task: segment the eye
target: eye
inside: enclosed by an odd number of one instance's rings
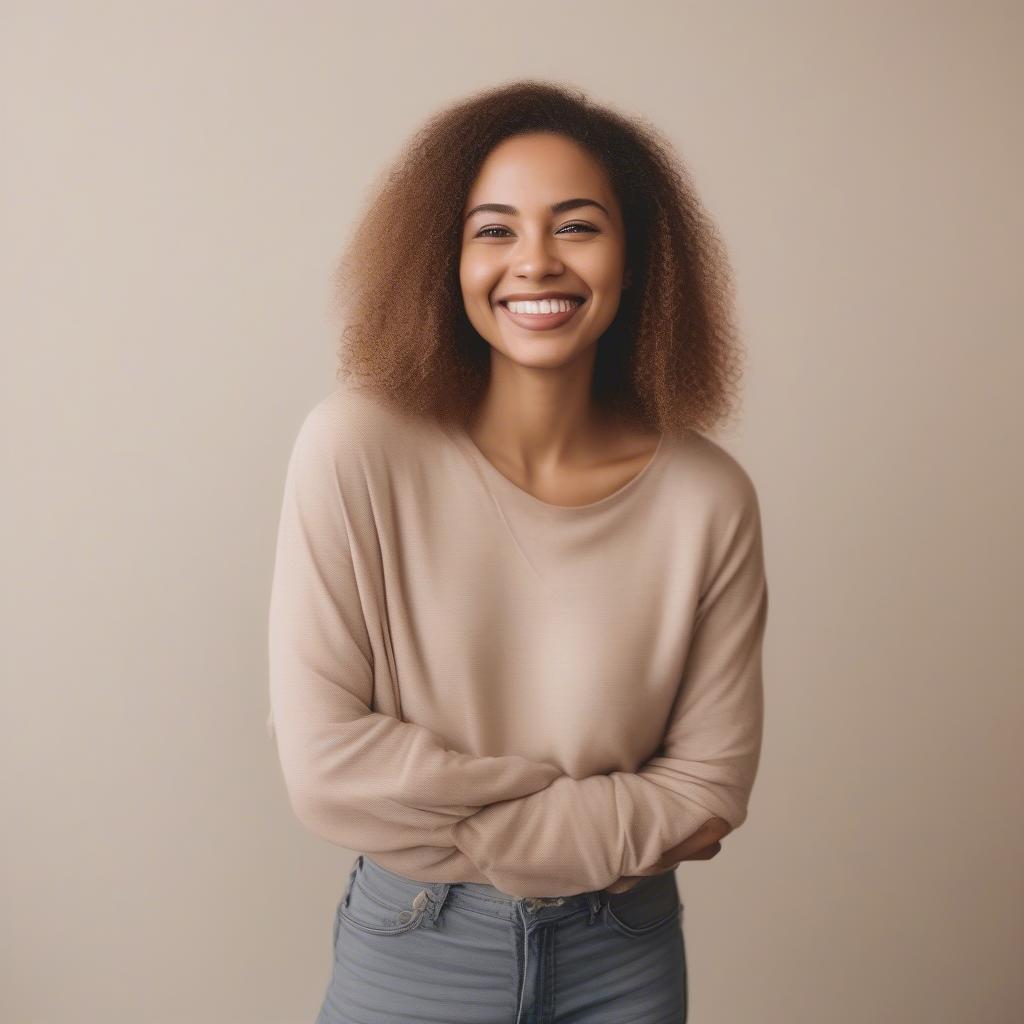
[[[511,233],[507,228],[497,225],[493,225],[482,228],[475,237],[485,237],[498,238],[505,237]],[[568,231],[568,233],[596,233],[598,229],[584,222],[571,222],[561,227],[557,233],[562,233],[572,228],[579,230]],[[492,234],[492,232],[504,232],[504,234]]]

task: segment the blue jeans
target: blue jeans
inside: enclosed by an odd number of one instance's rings
[[[685,1024],[687,1013],[687,975],[682,925],[683,911],[674,871],[646,878],[626,893],[591,892],[551,899],[515,898],[483,883],[424,883],[387,870],[367,856],[358,856],[334,919],[334,968],[316,1024],[621,1024]]]

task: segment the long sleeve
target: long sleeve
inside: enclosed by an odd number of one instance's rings
[[[740,499],[727,515],[719,554],[696,610],[684,671],[661,748],[634,773],[616,771],[577,779],[563,775],[542,791],[485,807],[452,827],[453,841],[495,886],[513,895],[537,895],[538,884],[547,885],[551,895],[603,889],[623,875],[646,875],[666,851],[682,842],[710,818],[720,816],[735,830],[744,820],[760,757],[763,723],[762,647],[768,604],[759,505],[754,487],[744,473]]]
[[[451,824],[492,803],[540,791],[562,773],[556,766],[514,755],[481,757],[447,749],[442,738],[427,728],[372,709],[376,685],[393,688],[386,659],[375,659],[363,612],[361,588],[373,589],[357,572],[352,558],[352,532],[375,529],[362,507],[350,507],[349,490],[359,491],[361,466],[347,437],[339,436],[339,423],[325,404],[309,413],[298,433],[288,465],[278,531],[269,612],[269,735],[274,735],[286,789],[294,813],[311,832],[348,849],[369,853],[421,846],[451,847]]]

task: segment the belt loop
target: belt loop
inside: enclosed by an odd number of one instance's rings
[[[588,925],[594,924],[595,919],[601,908],[602,902],[602,892],[588,892],[586,895],[590,910],[588,918]]]
[[[432,925],[435,925],[438,916],[447,899],[448,894],[451,887],[451,883],[437,883],[437,884],[429,886],[430,904],[427,914],[428,919]]]

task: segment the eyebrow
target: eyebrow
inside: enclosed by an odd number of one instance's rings
[[[596,206],[604,212],[610,219],[610,214],[604,205],[593,199],[579,197],[563,200],[550,206],[551,214],[557,214],[581,207],[588,206]],[[474,207],[465,216],[464,221],[468,219],[475,214],[482,212],[492,212],[512,216],[518,216],[520,211],[515,207],[507,204],[493,203],[485,203]]]

